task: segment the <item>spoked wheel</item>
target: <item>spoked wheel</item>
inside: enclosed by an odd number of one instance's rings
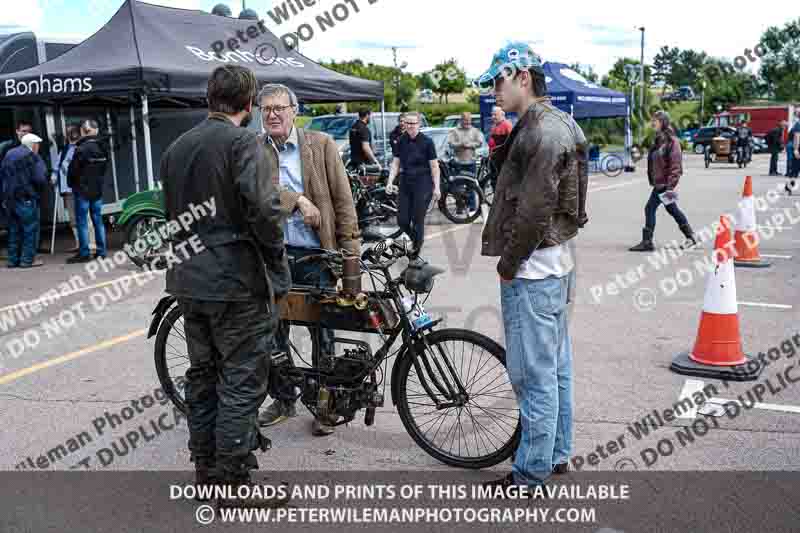
[[[477,178],[482,187],[484,200],[487,205],[491,206],[493,201],[494,189],[495,189],[492,178],[490,175],[491,171],[489,164],[484,164],[479,167],[479,174]]]
[[[189,367],[189,358],[184,326],[184,321],[181,309],[176,305],[168,312],[159,325],[156,338],[154,355],[156,370],[162,390],[177,408],[184,413],[188,412],[185,400],[185,389],[182,385],[185,381],[185,374]]]
[[[451,183],[446,194],[439,200],[439,208],[447,219],[456,224],[464,224],[471,223],[475,220],[482,214],[481,209],[482,197],[479,186],[474,181],[465,181],[458,183]],[[470,206],[470,199],[472,199],[472,206]]]
[[[152,216],[141,216],[133,219],[127,226],[125,251],[132,262],[139,267],[150,265],[168,249],[169,245],[159,232],[168,222],[163,218]],[[160,267],[159,261],[155,261],[155,266]]]
[[[189,368],[190,364],[183,317],[180,307],[174,306],[161,321],[157,333],[154,352],[154,357],[157,374],[163,391],[176,407],[184,413],[188,412],[185,397],[186,372]],[[316,340],[312,337],[309,327],[292,325],[290,329],[289,344],[295,364],[299,366],[306,366],[312,362]]]
[[[428,348],[419,340],[418,353],[424,351],[428,364],[420,357],[415,365],[410,353],[398,364],[398,386],[396,402],[400,417],[407,431],[418,445],[436,459],[452,466],[476,469],[493,466],[509,458],[519,443],[521,433],[519,408],[506,370],[504,349],[488,337],[468,330],[444,329],[426,335]],[[446,391],[454,385],[455,375],[468,393],[459,401],[451,395],[447,399],[440,386]],[[438,408],[430,393],[442,403],[455,403],[460,405]]]

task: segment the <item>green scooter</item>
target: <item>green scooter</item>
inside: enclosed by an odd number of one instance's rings
[[[164,205],[163,191],[159,189],[154,189],[133,194],[124,201],[121,215],[113,222],[116,227],[124,228],[126,233],[126,244],[124,248],[131,261],[140,268],[151,264],[166,250],[168,246],[159,235],[159,230],[167,224]]]

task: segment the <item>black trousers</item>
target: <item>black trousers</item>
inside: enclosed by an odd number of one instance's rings
[[[770,175],[774,174],[778,174],[778,166],[779,152],[771,152],[770,156],[769,173]]]
[[[432,178],[428,178],[426,184],[413,180],[404,180],[400,182],[398,197],[398,225],[412,240],[414,248],[418,253],[424,241],[424,226],[427,209],[431,201],[433,193]]]
[[[654,231],[656,223],[656,212],[658,208],[662,203],[658,195],[665,190],[653,188],[645,208],[645,227],[651,231]],[[665,208],[679,226],[684,226],[688,224],[687,218],[677,205],[677,202],[674,202],[669,205],[666,205]]]
[[[188,408],[189,446],[193,460],[198,457],[216,458],[217,469],[223,474],[236,475],[258,466],[252,451],[259,447],[261,437],[256,420],[258,409],[266,398],[270,363],[278,315],[268,315],[268,304],[262,301],[226,302],[178,299],[184,318],[184,328],[191,366],[186,374],[186,400]]]

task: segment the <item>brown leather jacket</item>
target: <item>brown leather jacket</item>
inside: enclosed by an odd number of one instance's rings
[[[332,137],[324,133],[297,128],[298,142],[301,155],[301,169],[305,195],[321,212],[321,226],[316,229],[322,248],[330,250],[346,249],[352,254],[360,256],[360,232],[349,180],[336,144]],[[286,216],[297,210],[297,202],[301,194],[281,187],[276,173],[275,181],[280,193],[281,212]],[[259,137],[262,144],[277,157],[277,152],[262,133]]]
[[[585,209],[588,184],[587,145],[583,131],[572,118],[543,99],[533,104],[519,120],[505,143],[492,154],[499,171],[494,199],[483,233],[482,256],[501,256],[496,269],[503,278],[510,279],[514,277],[523,261],[536,249],[557,245],[571,239],[588,220]]]
[[[662,134],[658,137],[656,142],[649,152],[648,157],[648,178],[651,185],[658,189],[673,189],[677,186],[682,173],[682,156],[681,147],[677,137]]]

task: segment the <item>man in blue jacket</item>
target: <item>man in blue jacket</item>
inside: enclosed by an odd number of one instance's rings
[[[35,261],[39,229],[39,210],[40,192],[47,182],[45,165],[38,153],[42,139],[30,132],[21,138],[21,145],[8,151],[0,168],[3,199],[9,214],[8,261],[8,268],[28,268],[42,265],[42,261]]]

